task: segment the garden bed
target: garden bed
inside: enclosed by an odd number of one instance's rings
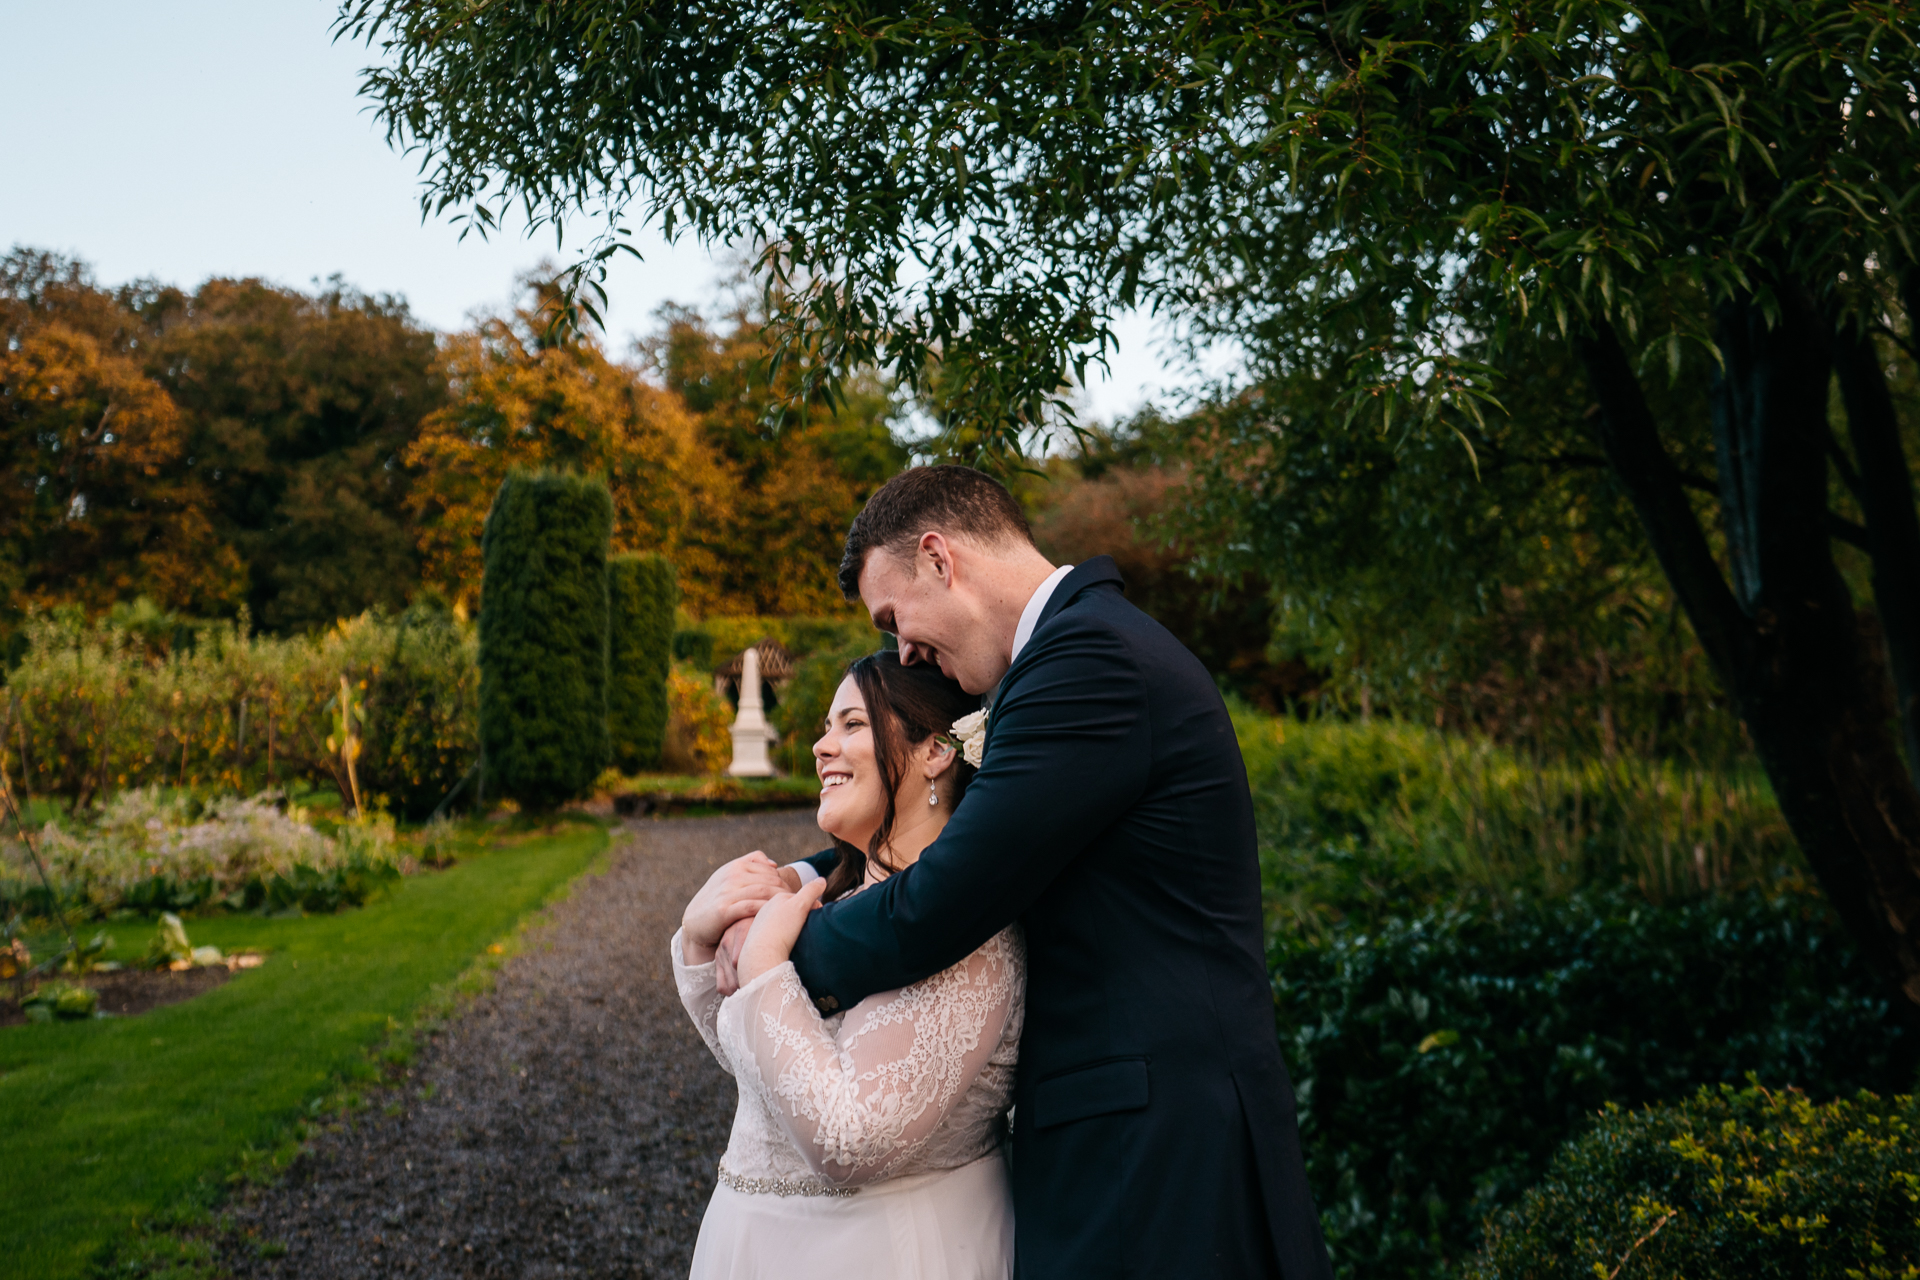
[[[126,970],[62,979],[67,983],[89,987],[99,993],[98,1012],[115,1017],[132,1016],[190,999],[223,985],[233,975],[225,964],[180,970]],[[29,1021],[14,993],[0,998],[0,1027],[19,1025]]]

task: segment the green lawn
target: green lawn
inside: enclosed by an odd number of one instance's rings
[[[453,869],[408,878],[388,899],[362,909],[298,920],[227,916],[188,921],[193,943],[269,952],[267,963],[194,1000],[136,1017],[0,1028],[0,1241],[6,1241],[5,1273],[20,1279],[81,1276],[102,1247],[126,1236],[133,1224],[184,1204],[237,1168],[242,1152],[282,1139],[302,1107],[367,1062],[366,1051],[441,986],[455,980],[481,951],[591,864],[608,842],[603,828],[581,825],[467,854]],[[153,924],[112,926],[119,959],[137,958]]]

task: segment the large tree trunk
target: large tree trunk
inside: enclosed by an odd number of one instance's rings
[[[1881,625],[1911,779],[1920,787],[1920,510],[1916,510],[1909,466],[1900,440],[1898,420],[1879,357],[1869,334],[1861,332],[1844,336],[1836,346],[1836,369],[1847,412],[1850,439],[1856,462],[1848,478],[1862,508],[1873,567],[1873,592]]]
[[[1900,758],[1875,654],[1863,635],[1853,601],[1832,557],[1828,506],[1828,390],[1835,362],[1832,328],[1803,295],[1782,287],[1771,325],[1751,299],[1727,303],[1716,316],[1725,370],[1714,387],[1714,437],[1729,574],[1721,570],[1664,446],[1636,375],[1611,328],[1602,324],[1578,342],[1599,405],[1601,445],[1647,529],[1653,548],[1756,745],[1789,825],[1838,914],[1871,965],[1904,997],[1898,1004],[1909,1019],[1920,1014],[1920,795]],[[1893,547],[1903,540],[1891,484],[1865,508]],[[1881,601],[1888,648],[1910,644],[1913,618]],[[1854,422],[1855,445],[1886,467],[1886,431]],[[1872,397],[1856,351],[1842,350],[1839,362],[1866,404]]]

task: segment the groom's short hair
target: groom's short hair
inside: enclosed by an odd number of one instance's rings
[[[914,546],[926,531],[960,534],[992,547],[1013,542],[1033,543],[1030,527],[1017,501],[1000,482],[973,468],[957,465],[914,467],[895,476],[874,493],[850,526],[838,577],[843,594],[849,601],[859,597],[859,578],[869,551],[878,548],[914,564]]]

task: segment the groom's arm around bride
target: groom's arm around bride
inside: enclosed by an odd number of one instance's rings
[[[1266,1276],[1318,1280],[1330,1274],[1299,1150],[1292,1090],[1278,1050],[1266,969],[1251,800],[1231,721],[1208,672],[1169,632],[1126,601],[1119,573],[1105,556],[1060,574],[1035,551],[1017,505],[995,481],[963,467],[903,472],[876,494],[851,529],[841,579],[899,639],[903,660],[933,660],[972,693],[995,689],[980,770],[941,837],[906,871],[813,913],[791,956],[810,994],[825,1008],[849,1008],[870,993],[901,987],[951,966],[1015,920],[1025,923],[1029,953],[1027,1016],[1016,1085],[1013,1172],[1019,1276]]]

